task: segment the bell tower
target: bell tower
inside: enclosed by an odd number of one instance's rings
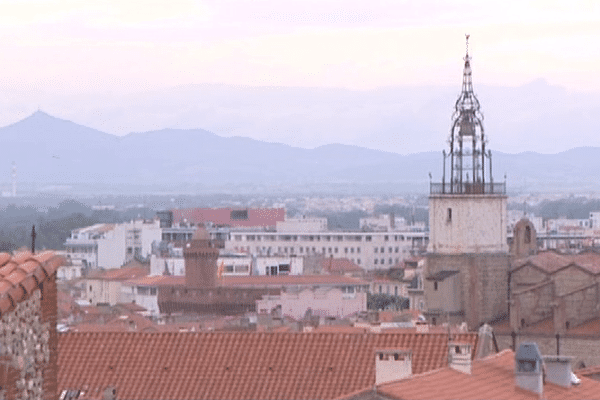
[[[480,104],[473,90],[471,60],[468,49],[469,34],[465,36],[467,47],[464,61],[462,89],[455,104],[448,143],[449,152],[443,151],[443,167],[442,182],[430,182],[429,211],[429,241],[424,289],[430,320],[444,322],[450,319],[452,323],[466,321],[471,328],[498,318],[507,313],[507,306],[509,257],[506,228],[507,214],[506,209],[507,199],[505,182],[494,182],[492,174],[492,153],[486,149],[487,138],[484,132],[483,117]]]

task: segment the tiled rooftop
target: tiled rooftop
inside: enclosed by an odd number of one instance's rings
[[[49,251],[37,254],[33,254],[29,252],[24,252],[18,253],[13,256],[7,253],[0,253],[0,315],[10,312],[18,303],[26,299],[50,276],[55,273],[57,269],[64,261],[61,257],[56,256],[54,252]]]
[[[452,400],[456,399],[467,400],[479,400],[483,398],[499,400],[530,400],[542,398],[549,400],[569,400],[598,399],[600,395],[600,383],[582,376],[580,385],[566,388],[547,382],[544,386],[543,397],[517,387],[515,383],[515,368],[514,353],[510,350],[505,350],[497,354],[478,360],[474,360],[471,374],[462,373],[447,367],[432,371],[403,380],[379,386],[376,392],[392,399],[415,400]]]
[[[147,268],[136,266],[132,267],[120,268],[113,269],[109,269],[104,271],[99,271],[95,273],[88,276],[88,279],[96,279],[118,281],[122,281],[147,276],[149,272]]]
[[[321,269],[326,272],[334,274],[357,273],[361,273],[363,270],[356,264],[347,258],[326,258],[321,261]]]
[[[343,275],[291,275],[259,276],[226,276],[217,280],[217,285],[228,287],[243,287],[247,288],[256,287],[278,287],[294,285],[368,285],[367,281]],[[125,284],[136,285],[159,286],[185,286],[185,276],[166,276],[158,275],[156,276],[148,276],[140,278],[127,280]]]
[[[592,274],[600,274],[600,253],[593,251],[588,251],[577,254],[560,254],[554,251],[543,251],[535,255],[529,256],[516,261],[513,265],[512,269],[514,270],[522,267],[526,265],[532,265],[548,273],[553,273],[570,265],[576,265],[584,269]]]
[[[59,336],[59,390],[72,389],[86,389],[86,398],[100,399],[106,386],[113,385],[117,390],[117,398],[150,400],[155,399],[332,399],[375,384],[375,350],[382,348],[413,349],[413,372],[420,373],[447,366],[448,335],[441,334],[290,333],[135,333],[101,333],[64,333]],[[471,333],[458,335],[454,340],[476,344],[478,335]]]

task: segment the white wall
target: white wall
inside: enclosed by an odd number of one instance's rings
[[[430,222],[429,243],[428,252],[445,254],[482,253],[508,252],[507,239],[507,213],[506,209],[507,197],[502,195],[440,195],[430,197],[430,206],[429,210]],[[451,219],[447,216],[450,208],[452,215]]]
[[[355,292],[355,288],[352,289],[355,293],[343,293],[341,288],[321,289],[305,289],[297,293],[283,292],[278,296],[264,296],[263,299],[257,301],[257,309],[259,312],[264,311],[268,312],[279,305],[281,306],[283,316],[288,316],[295,319],[299,319],[303,318],[308,308],[312,309],[312,314],[327,317],[344,318],[358,312],[366,311],[367,305],[367,296],[365,292]]]

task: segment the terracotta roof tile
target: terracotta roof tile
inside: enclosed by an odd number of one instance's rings
[[[15,264],[17,263],[11,261],[11,262],[6,263],[5,265],[0,268],[0,275],[4,277],[10,274],[17,268],[18,264]]]
[[[11,255],[7,253],[3,252],[1,253],[0,254],[0,266],[4,266],[7,262],[11,260]]]
[[[427,399],[448,400],[454,399],[471,400],[486,398],[500,400],[531,400],[541,398],[537,394],[521,389],[515,385],[514,365],[514,353],[510,350],[505,350],[500,353],[478,360],[474,360],[471,374],[462,373],[447,367],[419,375],[415,375],[410,378],[379,386],[377,392],[392,399],[415,400]],[[545,383],[543,398],[550,400],[568,400],[597,399],[600,392],[600,382],[581,377],[581,383],[568,389],[551,383]]]
[[[101,398],[103,389],[110,385],[116,386],[118,398],[151,400],[156,399],[332,399],[374,384],[375,350],[381,348],[413,349],[413,370],[417,373],[440,368],[447,364],[448,335],[441,334],[287,333],[226,332],[212,333],[181,332],[177,333],[96,333],[65,333],[59,335],[58,359],[59,371],[58,379],[59,390],[79,389],[88,384],[88,393]],[[456,340],[476,344],[477,334],[459,334]]]
[[[118,281],[122,281],[146,276],[149,272],[147,268],[136,266],[132,267],[127,267],[123,268],[109,269],[105,271],[101,271],[93,275],[88,277],[88,279],[98,279]]]
[[[0,304],[0,312],[3,314],[10,311],[17,303],[29,297],[47,277],[56,272],[57,268],[65,261],[60,257],[56,256],[51,252],[45,252],[36,257],[28,252],[22,252],[8,259],[6,253],[0,253],[0,262],[3,266],[0,269]]]

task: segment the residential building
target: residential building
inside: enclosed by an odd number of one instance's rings
[[[283,221],[276,221],[276,232],[323,232],[327,231],[328,226],[328,222],[327,218],[307,217],[303,217],[299,218],[287,218]]]
[[[129,267],[102,271],[98,271],[91,274],[85,279],[85,283],[84,299],[90,304],[95,306],[100,305],[108,305],[113,306],[124,301],[122,299],[122,285],[124,281],[148,275],[148,269],[141,267]]]
[[[73,230],[65,243],[67,259],[74,264],[81,264],[85,268],[118,268],[134,258],[145,258],[150,255],[153,242],[161,241],[161,234],[160,221],[156,220],[136,220],[120,224],[98,224],[88,227]]]
[[[287,288],[278,295],[266,295],[257,301],[256,310],[262,313],[268,313],[276,309],[280,309],[282,316],[290,317],[297,320],[301,319],[308,313],[315,316],[337,318],[341,319],[367,311],[367,293],[352,285],[347,286],[333,287]]]
[[[316,232],[270,232],[254,230],[247,231],[232,231],[229,238],[225,243],[225,250],[235,252],[246,252],[256,256],[269,255],[297,256],[298,257],[319,255],[326,258],[331,256],[335,258],[342,257],[347,258],[365,270],[382,269],[387,269],[414,255],[423,253],[426,244],[427,236],[426,232],[415,232],[411,231],[401,232],[342,232],[338,231]]]

